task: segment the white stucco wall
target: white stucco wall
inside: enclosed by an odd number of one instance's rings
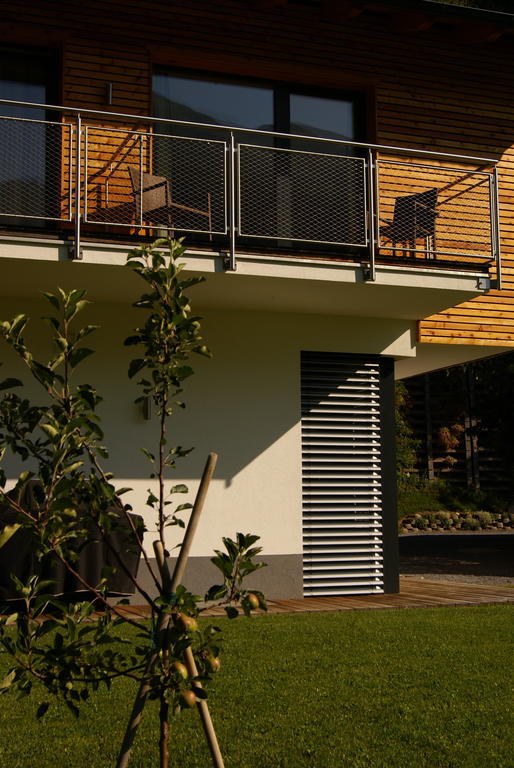
[[[190,497],[177,496],[179,502],[192,501],[208,450],[218,451],[219,463],[192,554],[209,556],[223,535],[233,536],[238,531],[259,533],[266,554],[301,553],[300,375],[300,353],[301,349],[406,356],[413,354],[414,324],[408,321],[297,314],[205,310],[204,336],[215,357],[210,360],[198,357],[194,362],[195,375],[186,382],[184,397],[188,408],[170,422],[170,443],[196,447],[191,455],[182,460],[173,483],[184,482],[190,487]],[[143,513],[150,466],[140,450],[141,445],[155,451],[155,425],[143,419],[141,408],[133,404],[137,387],[126,378],[127,363],[135,354],[134,348],[123,348],[122,342],[143,314],[119,304],[98,304],[84,312],[84,320],[101,324],[102,329],[89,339],[98,352],[78,369],[77,381],[92,381],[106,400],[100,410],[111,456],[107,467],[114,472],[119,485],[134,487],[130,500],[136,512]],[[0,320],[22,311],[36,317],[48,312],[47,306],[38,300],[3,299]],[[5,364],[0,372],[5,376],[21,374],[8,349],[2,344],[0,358]],[[32,328],[26,335],[42,350],[47,346],[48,330]],[[176,543],[178,531],[172,528],[169,545]],[[148,526],[152,516],[145,515]]]

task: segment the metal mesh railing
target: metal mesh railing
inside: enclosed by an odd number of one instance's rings
[[[0,117],[0,218],[5,219],[38,219],[52,221],[70,221],[72,214],[72,181],[70,177],[72,142],[72,128],[71,124],[11,117]]]
[[[383,255],[411,255],[415,257],[432,258],[449,261],[459,259],[468,262],[479,261],[492,258],[491,174],[482,170],[451,168],[441,165],[401,162],[397,160],[378,160],[379,232],[379,252]]]
[[[212,240],[220,251],[228,250],[230,264],[235,264],[236,251],[258,249],[268,240],[279,255],[311,243],[316,252],[343,259],[360,253],[369,266],[365,272],[374,280],[376,262],[423,261],[426,266],[474,267],[483,272],[495,259],[497,276],[501,277],[498,201],[498,177],[495,160],[375,146],[328,139],[172,121],[84,110],[84,114],[64,108],[3,100],[3,104],[20,107],[20,116],[0,116],[0,224],[3,229],[40,226],[40,222],[73,222],[75,243],[80,244],[82,232],[95,236],[109,228],[122,227],[131,235],[150,235],[163,228],[173,235],[192,234],[187,241],[201,245]],[[27,119],[33,108],[35,117],[55,112],[55,120]]]
[[[341,245],[365,246],[367,242],[366,217],[366,188],[364,159],[332,154],[240,144],[238,148],[238,182],[239,194],[238,231],[241,236]]]
[[[138,228],[161,229],[210,234],[227,234],[226,209],[226,144],[222,141],[179,137],[156,133],[88,126],[85,130],[85,158],[87,185],[85,211],[85,220],[115,226],[129,226]]]

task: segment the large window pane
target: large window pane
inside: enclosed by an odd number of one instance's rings
[[[263,88],[234,83],[218,82],[171,76],[164,73],[155,73],[153,83],[154,116],[196,122],[256,129],[273,130],[273,91],[268,88]]]
[[[290,125],[291,133],[295,133],[319,137],[350,140],[355,138],[355,108],[353,100],[341,100],[333,98],[326,98],[292,93],[290,97]]]
[[[61,213],[58,184],[61,146],[61,132],[59,126],[46,125],[47,115],[44,108],[16,107],[0,104],[0,214],[8,214],[0,218],[2,224],[28,224],[21,216],[40,218],[59,218]],[[44,104],[53,101],[53,56],[45,50],[0,47],[0,98],[10,100]]]
[[[257,134],[236,131],[240,169],[238,206],[240,235],[278,240],[280,245],[290,247],[293,241],[363,245],[363,194],[362,163],[355,156],[354,147],[314,140]],[[360,98],[349,95],[310,95],[290,91],[284,85],[264,86],[179,76],[160,70],[154,74],[154,116],[220,126],[220,130],[168,125],[159,126],[158,132],[202,138],[228,138],[223,126],[234,126],[251,130],[275,131],[319,138],[352,141],[361,135],[362,112]],[[202,184],[192,171],[191,154],[172,149],[170,141],[165,136],[153,142],[153,172],[166,178],[173,190],[175,201],[200,208],[203,203],[189,201],[194,187],[208,191],[211,200],[216,200],[214,170],[202,162]]]
[[[355,154],[353,147],[322,142],[294,140],[290,143],[290,148],[301,152],[291,154],[288,182],[288,197],[283,199],[282,206],[291,211],[290,215],[293,231],[304,232],[305,239],[312,237],[321,241],[351,244],[362,244],[364,236],[363,189],[361,162],[351,157]],[[356,138],[356,127],[355,100],[351,99],[324,97],[293,93],[290,97],[290,129],[292,133],[328,139],[351,140]],[[323,155],[343,155],[349,158],[330,158]],[[313,170],[306,179],[304,170],[310,166]]]
[[[153,173],[159,178],[165,179],[171,203],[168,207],[170,225],[181,231],[219,232],[225,229],[224,213],[225,207],[225,175],[223,145],[206,141],[189,141],[179,138],[171,139],[170,134],[194,137],[198,139],[227,140],[227,132],[179,127],[163,123],[158,126],[152,144],[152,159]],[[239,84],[180,77],[156,72],[153,81],[154,116],[163,118],[218,125],[273,130],[274,93],[272,89]],[[239,140],[247,141],[246,134],[240,134]]]

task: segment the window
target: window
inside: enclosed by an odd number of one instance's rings
[[[203,75],[175,73],[160,68],[155,70],[153,80],[153,112],[156,117],[220,127],[220,131],[193,126],[159,126],[158,133],[187,136],[192,139],[227,139],[226,126],[246,129],[234,132],[237,149],[237,227],[239,240],[259,240],[261,245],[290,248],[292,243],[349,246],[366,244],[363,162],[353,147],[335,143],[311,140],[307,137],[334,140],[362,140],[364,132],[364,100],[362,94],[322,90],[310,91],[282,84],[213,78]],[[215,171],[210,170],[206,142],[186,143],[155,136],[153,141],[152,160],[153,173],[166,178],[173,189],[173,199],[190,209],[183,231],[198,231],[195,226],[202,227],[201,211],[214,210],[221,191],[216,188]],[[176,229],[180,230],[181,212],[175,214]],[[210,190],[208,201],[202,199],[200,190]],[[213,212],[214,218],[221,222],[221,212]],[[196,182],[199,194],[192,194],[191,189]],[[305,139],[271,134],[294,134]],[[218,164],[217,179],[221,175]]]
[[[3,150],[0,168],[0,212],[2,224],[28,224],[21,216],[40,218],[59,218],[61,213],[60,204],[59,174],[61,133],[59,126],[48,124],[42,121],[56,121],[56,117],[43,109],[4,105],[0,104],[0,146]],[[56,70],[55,59],[52,53],[45,50],[4,47],[0,47],[0,98],[10,100],[44,104],[54,102],[54,77]]]
[[[212,79],[204,77],[175,75],[164,69],[156,69],[153,79],[153,111],[155,116],[164,118],[258,130],[276,131],[328,138],[362,140],[364,131],[364,102],[361,94],[356,93],[330,92],[316,89],[316,94],[281,85],[269,84],[249,84],[241,81]]]

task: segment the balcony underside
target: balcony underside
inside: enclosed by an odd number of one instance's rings
[[[237,271],[224,270],[224,254],[206,250],[188,249],[185,258],[187,272],[206,274],[208,281],[194,288],[197,306],[271,311],[417,320],[481,294],[489,287],[489,280],[476,271],[435,268],[433,264],[427,269],[421,261],[409,265],[377,265],[375,282],[366,281],[366,270],[356,262],[315,258],[244,253],[237,253]],[[139,281],[131,271],[123,267],[130,245],[82,241],[82,261],[72,261],[69,257],[69,242],[49,238],[29,238],[0,236],[0,290],[3,295],[33,296],[54,286],[87,288],[90,298],[100,301],[119,302],[133,299],[140,289]]]

